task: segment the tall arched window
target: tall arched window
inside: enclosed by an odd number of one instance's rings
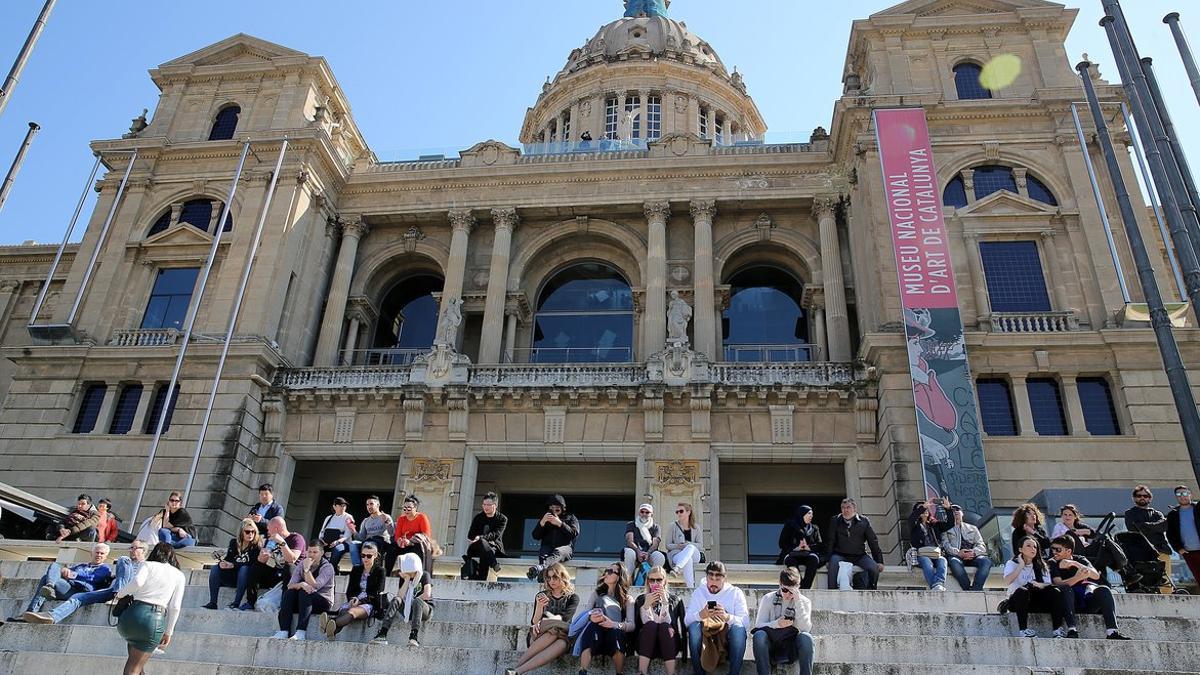
[[[208,140],[227,140],[232,139],[236,130],[240,115],[240,107],[236,105],[230,105],[221,109],[216,115],[209,135]]]
[[[408,363],[417,355],[428,351],[433,343],[438,321],[438,304],[432,293],[442,291],[443,279],[430,275],[420,275],[407,278],[393,286],[380,303],[380,315],[373,342],[374,348],[368,351],[366,358],[355,360],[372,365]]]
[[[999,191],[1007,191],[1015,194],[1019,193],[1015,174],[1011,167],[999,165],[985,165],[972,168],[975,201],[981,200]],[[968,202],[964,181],[961,176],[955,176],[947,185],[943,194],[943,205],[961,208],[967,206]],[[1028,196],[1032,199],[1056,207],[1058,203],[1051,190],[1041,181],[1032,175],[1026,175],[1026,188]]]
[[[982,66],[968,62],[957,65],[953,69],[958,100],[975,100],[992,99],[992,94],[981,82]]]
[[[722,326],[725,361],[803,361],[814,360],[813,348],[808,344],[807,318],[802,306],[803,285],[792,275],[778,268],[765,266],[756,266],[741,270],[730,278],[731,293],[729,308],[723,313]]]
[[[188,224],[202,231],[207,232],[214,215],[213,210],[215,201],[205,198],[198,198],[185,201],[180,212],[179,222]],[[168,208],[154,223],[146,235],[152,236],[167,229],[171,220],[172,209]],[[232,230],[232,213],[229,213],[226,219],[223,231],[228,232]],[[217,202],[219,208],[223,208],[223,205]]]
[[[555,274],[543,287],[538,297],[530,362],[539,363],[593,362],[627,362],[633,359],[633,304],[631,286],[616,269],[604,263],[590,262],[573,265]]]

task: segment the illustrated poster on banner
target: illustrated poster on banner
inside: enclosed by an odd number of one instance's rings
[[[992,504],[982,445],[982,427],[968,362],[941,198],[924,110],[920,108],[874,110],[874,119],[896,263],[921,451],[926,497],[939,499],[944,496],[963,507],[965,518],[974,523],[990,515]]]

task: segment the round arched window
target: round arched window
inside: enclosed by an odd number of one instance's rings
[[[543,287],[538,297],[530,363],[627,362],[633,358],[633,304],[631,286],[616,269],[603,263],[591,262],[573,265],[555,274]]]
[[[442,291],[443,279],[430,275],[421,275],[408,278],[393,286],[380,304],[380,315],[373,343],[374,347],[367,355],[365,362],[369,364],[409,363],[416,355],[426,352],[431,348],[436,331],[438,318],[438,304],[432,293]]]
[[[793,276],[777,267],[757,266],[740,270],[730,279],[731,293],[729,307],[723,314],[722,326],[725,361],[804,361],[815,360],[814,347],[809,345],[807,319],[801,305],[804,286]]]

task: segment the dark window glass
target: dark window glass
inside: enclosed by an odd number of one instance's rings
[[[144,387],[140,384],[130,384],[123,387],[118,397],[109,431],[110,434],[126,434],[131,430],[136,412]]]
[[[770,267],[754,267],[740,271],[730,279],[731,293],[729,307],[723,314],[722,330],[726,361],[806,361],[812,358],[811,350],[808,346],[807,318],[801,306],[803,285],[789,274],[779,269]]]
[[[239,120],[240,112],[240,107],[235,105],[230,105],[220,110],[216,115],[208,140],[228,140],[233,138]]]
[[[814,511],[813,523],[822,531],[822,538],[827,535],[826,528],[834,515],[840,512],[840,497],[798,494],[785,496],[746,495],[746,541],[747,563],[761,562],[774,563],[779,553],[779,538],[783,525],[795,512],[797,505],[809,505]]]
[[[949,182],[944,191],[943,200],[944,205],[959,208],[967,207],[968,203],[964,182],[961,176],[957,176]]]
[[[145,329],[182,328],[198,274],[199,268],[169,268],[159,270],[142,322],[141,328]]]
[[[1059,386],[1056,380],[1048,378],[1029,378],[1027,382],[1027,390],[1032,411],[1035,431],[1041,436],[1067,436],[1067,425]]]
[[[152,236],[166,230],[170,224],[171,210],[168,209],[156,220],[148,232],[147,236]]]
[[[107,389],[104,383],[87,384],[84,390],[75,422],[71,433],[90,433],[94,430]]]
[[[993,436],[1017,436],[1017,428],[1010,388],[1006,380],[990,378],[986,379],[980,378],[977,383],[979,406],[985,432]]]
[[[1120,427],[1112,394],[1107,379],[1100,377],[1082,377],[1077,379],[1077,386],[1087,431],[1093,435],[1102,436],[1121,435]]]
[[[982,166],[974,168],[974,189],[976,200],[981,200],[996,192],[1004,190],[1014,194],[1018,193],[1015,177],[1011,168],[1002,166]]]
[[[579,518],[580,534],[574,545],[575,556],[582,558],[596,555],[615,556],[623,548],[625,526],[632,518],[630,503],[635,503],[633,494],[583,495],[563,493],[569,512]],[[546,512],[547,494],[515,494],[505,492],[503,496],[501,509],[510,521],[504,537],[505,549],[511,555],[536,555],[541,543],[532,538],[532,529]]]
[[[192,199],[183,204],[180,214],[179,222],[189,224],[203,231],[207,232],[213,216],[214,201],[209,199]],[[152,236],[167,229],[170,223],[171,209],[169,208],[155,221],[146,236]],[[232,213],[228,213],[226,218],[223,231],[228,232],[232,230]],[[217,208],[223,209],[223,204],[217,202]]]
[[[161,413],[166,395],[168,383],[161,383],[157,388],[145,421],[144,433],[151,434],[155,432],[159,417]],[[164,422],[162,432],[165,433],[169,430],[179,393],[178,384],[174,390],[167,408],[166,418]]]
[[[367,354],[367,362],[371,364],[380,363],[384,364],[405,363],[419,351],[427,351],[431,346],[435,336],[438,319],[438,304],[432,294],[443,289],[443,280],[437,277],[421,275],[407,278],[393,286],[382,302],[373,345],[375,350]]]
[[[1027,176],[1027,189],[1030,198],[1052,206],[1056,206],[1059,204],[1052,193],[1046,185],[1036,178],[1031,176]]]
[[[571,267],[555,275],[546,285],[539,296],[530,361],[544,363],[581,362],[627,362],[632,360],[633,310],[632,293],[629,285],[615,269],[600,263],[583,263]]]
[[[980,253],[985,273],[992,312],[1034,312],[1051,310],[1036,242],[1030,241],[1009,241],[1005,242],[980,242]]]
[[[992,93],[982,85],[980,78],[982,71],[981,66],[973,63],[963,63],[953,69],[958,98],[960,100],[992,99]]]

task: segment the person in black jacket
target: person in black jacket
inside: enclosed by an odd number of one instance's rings
[[[856,503],[853,499],[847,498],[842,500],[840,513],[831,519],[828,536],[830,556],[828,564],[828,589],[836,589],[840,562],[849,562],[862,568],[867,577],[867,586],[870,591],[876,588],[879,574],[884,570],[883,555],[876,534],[867,518],[857,513]]]
[[[643,675],[649,672],[650,661],[655,658],[663,658],[665,671],[670,675],[675,673],[676,659],[685,655],[688,641],[682,638],[686,633],[684,625],[685,608],[681,598],[669,591],[665,568],[655,565],[646,576],[647,591],[636,599],[634,607],[634,629],[629,648],[638,655],[638,672]]]
[[[219,560],[218,565],[211,568],[209,579],[210,601],[204,607],[211,610],[219,609],[217,599],[221,587],[234,587],[236,590],[233,602],[228,605],[229,609],[238,609],[252,581],[253,564],[257,558],[262,542],[255,523],[247,517],[241,523],[237,537],[230,540],[226,554]]]
[[[951,528],[953,523],[940,522],[935,519],[934,501],[917,502],[909,518],[910,534],[910,545],[917,550],[917,561],[931,590],[944,591],[947,573],[947,561],[940,551],[940,535]],[[944,499],[944,504],[948,509],[950,505],[948,499]],[[937,556],[933,556],[933,548],[938,550]]]
[[[159,527],[158,534],[160,541],[170,544],[175,550],[196,545],[195,534],[195,527],[189,513],[182,506],[182,496],[180,492],[174,490],[170,495],[166,506],[161,510],[157,516]]]
[[[1196,510],[1192,501],[1190,488],[1184,485],[1175,486],[1174,493],[1178,503],[1167,515],[1167,535],[1169,543],[1179,553],[1196,579],[1200,581],[1200,519],[1196,515]]]
[[[1026,503],[1017,508],[1014,512],[1011,523],[1012,531],[1012,542],[1015,549],[1020,541],[1027,537],[1031,537],[1036,540],[1043,555],[1048,552],[1050,545],[1050,540],[1045,528],[1045,517],[1036,504]]]
[[[482,511],[474,516],[467,535],[467,549],[463,559],[478,558],[480,563],[475,569],[475,573],[470,580],[488,580],[488,568],[499,571],[500,567],[497,557],[505,555],[503,537],[507,524],[507,517],[498,511],[498,498],[495,492],[489,492],[484,495],[482,502]]]
[[[554,494],[547,501],[547,512],[539,521],[532,531],[532,537],[541,542],[539,552],[539,564],[530,567],[527,572],[528,579],[539,579],[545,569],[557,563],[569,561],[573,556],[573,545],[580,532],[578,519],[572,514],[566,512],[565,500],[562,495]]]
[[[373,542],[367,542],[362,545],[361,553],[362,565],[354,567],[349,574],[346,593],[347,601],[337,610],[336,614],[322,613],[319,619],[320,630],[331,640],[344,628],[354,622],[370,618],[380,606],[386,580],[385,565],[380,552]]]
[[[784,524],[779,536],[780,553],[775,564],[805,570],[801,584],[801,588],[808,589],[812,587],[817,571],[824,562],[822,556],[823,542],[819,529],[813,523],[813,509],[805,504],[796,508],[794,516]]]
[[[267,526],[270,520],[284,515],[284,509],[273,499],[273,484],[265,483],[258,487],[259,501],[248,510],[248,517],[253,520],[256,524],[261,536],[265,537],[267,533]]]

